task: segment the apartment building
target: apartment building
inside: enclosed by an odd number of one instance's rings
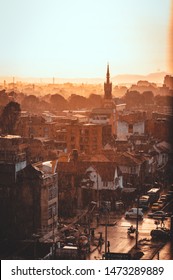
[[[103,147],[110,138],[111,136],[111,127],[108,125],[102,125],[87,123],[87,124],[66,125],[67,134],[66,136],[67,144],[67,152],[71,152],[73,149],[77,149],[79,152],[88,154],[97,153],[101,151]]]

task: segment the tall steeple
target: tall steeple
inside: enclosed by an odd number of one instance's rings
[[[104,84],[104,99],[110,99],[108,100],[112,99],[112,83],[110,83],[110,75],[109,68],[109,64],[107,64],[107,69],[106,78],[106,82]]]
[[[107,75],[106,73],[107,83],[111,82],[110,81],[110,77],[109,68],[109,64],[107,64]]]

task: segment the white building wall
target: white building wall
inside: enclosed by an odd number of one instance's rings
[[[132,134],[132,133],[129,133],[129,124],[126,122],[121,121],[117,121],[117,138],[123,140],[123,139],[127,139],[128,136]],[[133,133],[138,133],[140,136],[140,134],[144,134],[145,130],[145,126],[144,122],[138,122],[133,125]]]
[[[22,161],[15,164],[15,172],[18,172],[26,167],[26,161]]]
[[[144,122],[137,122],[139,123],[135,123],[133,126],[133,133],[144,134],[145,130]]]
[[[109,118],[108,120],[107,116],[101,115],[103,116],[98,115],[92,118],[89,118],[89,123],[100,124],[109,124]]]
[[[86,172],[89,172],[89,177],[90,179],[93,183],[92,189],[95,190],[103,190],[101,189],[110,190],[114,190],[118,187],[117,186],[115,183],[115,179],[118,178],[119,184],[118,184],[122,189],[123,185],[123,181],[122,176],[120,178],[117,173],[117,169],[115,169],[115,173],[113,181],[108,181],[104,182],[101,177],[93,167],[89,167]]]
[[[117,138],[122,140],[127,138],[128,134],[128,124],[125,122],[117,121]]]

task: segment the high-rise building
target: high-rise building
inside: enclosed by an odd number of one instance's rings
[[[171,90],[173,89],[173,76],[169,75],[166,75],[164,78],[164,85]]]

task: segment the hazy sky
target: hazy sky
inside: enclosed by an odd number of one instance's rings
[[[107,62],[109,62],[110,66],[111,75],[122,74],[126,73],[133,74],[146,74],[157,71],[167,71],[168,33],[168,29],[170,13],[170,0],[0,0],[0,75],[16,76],[55,77],[73,78],[78,77],[103,77],[105,74]]]

